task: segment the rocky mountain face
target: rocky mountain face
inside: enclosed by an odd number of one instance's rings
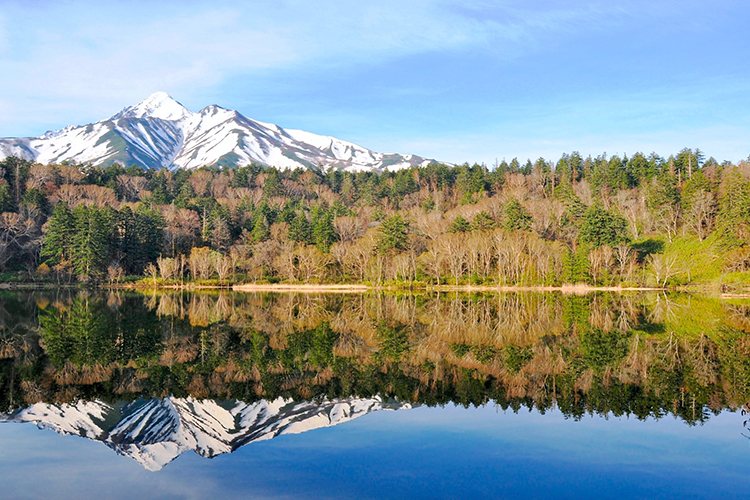
[[[206,458],[232,452],[245,444],[270,439],[282,434],[295,434],[319,428],[332,426],[349,421],[374,411],[412,408],[410,404],[384,401],[379,397],[362,399],[355,398],[324,400],[320,402],[296,402],[290,399],[278,398],[272,401],[264,400],[250,404],[239,401],[221,401],[169,397],[138,400],[129,404],[113,405],[99,401],[83,401],[73,404],[59,404],[37,403],[10,415],[0,415],[0,422],[33,423],[42,429],[51,429],[60,434],[80,436],[102,442],[118,453],[132,458],[148,470],[158,471],[184,452],[191,450]]]
[[[40,137],[0,139],[0,159],[13,155],[46,164],[67,161],[80,164],[107,165],[117,162],[126,165],[135,164],[148,168],[195,168],[207,165],[244,165],[255,163],[283,168],[310,168],[379,171],[426,164],[430,161],[414,155],[378,153],[352,143],[332,137],[319,135],[299,130],[288,130],[275,125],[252,120],[235,111],[211,105],[196,113],[187,109],[164,92],[157,92],[137,105],[126,108],[108,119],[81,126],[69,126],[61,130],[48,132]]]

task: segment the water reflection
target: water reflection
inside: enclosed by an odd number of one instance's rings
[[[536,408],[542,413],[556,407],[568,417],[579,418],[587,413],[644,418],[673,414],[692,426],[725,409],[737,410],[750,400],[750,307],[747,302],[683,295],[656,294],[565,296],[557,294],[436,295],[324,295],[204,293],[104,294],[59,291],[55,293],[7,294],[0,296],[0,409],[10,421],[27,421],[100,440],[151,468],[159,468],[183,451],[192,448],[207,457],[233,450],[247,442],[305,426],[331,425],[375,409],[444,404],[479,405],[492,401],[503,409]],[[255,413],[259,420],[244,425],[245,412]]]
[[[8,421],[19,423],[29,422],[65,435],[76,435],[102,442],[120,454],[132,458],[148,470],[157,471],[186,451],[191,450],[206,458],[232,452],[241,446],[254,442],[270,439],[282,434],[295,434],[323,427],[328,427],[352,420],[373,411],[411,408],[407,403],[384,402],[379,398],[360,399],[354,398],[308,402],[281,398],[271,401],[263,400],[250,404],[238,401],[197,400],[191,397],[183,398],[168,397],[164,398],[139,399],[129,404],[109,404],[98,400],[59,404],[36,403],[7,417]]]

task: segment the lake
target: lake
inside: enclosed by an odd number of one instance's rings
[[[389,497],[448,498],[583,498],[747,498],[750,481],[750,431],[746,413],[750,399],[750,301],[681,294],[652,293],[565,295],[554,293],[460,294],[303,294],[148,292],[63,291],[0,292],[0,498],[207,498],[378,498]]]

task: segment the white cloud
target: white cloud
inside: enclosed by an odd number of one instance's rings
[[[23,134],[38,135],[45,129],[104,118],[158,90],[165,90],[186,104],[207,105],[197,96],[216,95],[216,89],[236,81],[240,92],[256,76],[299,68],[311,71],[342,71],[353,65],[370,65],[401,57],[427,53],[470,51],[489,60],[515,58],[583,30],[604,30],[623,22],[638,22],[635,2],[604,3],[465,0],[386,0],[374,2],[278,0],[274,2],[201,2],[51,3],[37,9],[20,3],[0,14],[0,136]],[[649,136],[620,136],[590,135],[588,130],[558,131],[548,109],[525,107],[516,111],[528,117],[524,130],[501,130],[489,123],[482,124],[482,134],[475,131],[419,139],[396,141],[403,133],[360,141],[373,149],[411,152],[449,161],[483,161],[491,164],[496,157],[557,157],[561,151],[631,151],[629,147],[648,148]],[[569,117],[573,106],[585,111],[599,105],[610,116],[619,112],[617,124],[629,119],[630,102],[601,101],[579,106],[579,101],[556,111]],[[718,151],[707,153],[736,160],[740,129],[733,129]],[[664,115],[674,112],[663,103],[672,102],[677,112],[685,99],[668,100],[672,87],[663,95],[649,98]],[[394,93],[421,95],[436,88],[399,88],[397,75],[392,75]],[[652,146],[660,153],[669,154],[672,143],[666,140]],[[675,11],[666,7],[663,12],[653,12],[654,17],[667,17]],[[294,78],[304,78],[304,71],[288,72]],[[366,118],[349,119],[352,123]]]
[[[532,16],[507,7],[502,11],[509,20],[504,21],[495,13],[493,18],[483,18],[480,5],[474,5],[471,15],[455,8],[453,3],[433,0],[369,2],[304,2],[289,0],[253,5],[242,10],[233,6],[209,8],[202,4],[181,9],[165,7],[155,11],[149,4],[53,5],[29,12],[19,7],[10,14],[18,28],[14,43],[0,59],[4,72],[18,76],[0,81],[0,93],[13,101],[52,100],[78,108],[85,100],[95,107],[129,103],[161,88],[184,98],[237,76],[304,65],[332,68],[426,52],[479,46],[493,50],[525,48],[540,33],[547,36],[554,25],[567,26],[563,21],[589,15],[586,11],[537,12]]]

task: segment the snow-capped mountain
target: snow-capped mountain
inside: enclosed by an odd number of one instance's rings
[[[161,399],[138,400],[130,404],[114,406],[100,401],[82,401],[75,404],[34,404],[11,415],[0,415],[0,422],[32,422],[42,429],[51,429],[62,435],[76,435],[103,442],[118,453],[132,458],[148,470],[157,471],[186,451],[191,450],[207,458],[231,452],[248,443],[271,439],[282,434],[295,434],[319,428],[332,426],[352,420],[373,411],[411,408],[410,403],[386,403],[379,397],[363,399],[356,398],[325,400],[319,403],[279,398],[273,401],[264,400],[250,404],[238,401],[217,402],[213,400],[168,397]]]
[[[297,130],[286,130],[278,126],[249,119],[237,112],[214,105],[206,107],[196,113],[187,109],[164,92],[157,92],[135,106],[128,107],[108,119],[81,126],[69,126],[61,130],[48,132],[41,137],[0,139],[0,159],[13,155],[43,163],[59,163],[65,160],[81,164],[107,165],[117,162],[126,165],[135,164],[150,168],[194,168],[206,165],[242,165],[256,163],[284,168],[311,168],[357,170],[372,170],[395,169],[424,164],[430,161],[414,155],[377,153],[347,141]]]

